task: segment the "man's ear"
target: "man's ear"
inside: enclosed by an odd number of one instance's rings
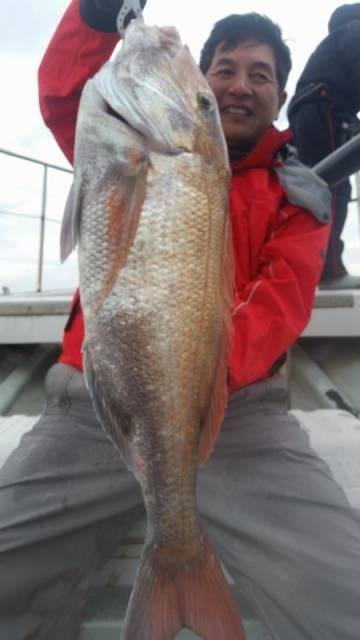
[[[279,116],[280,111],[282,107],[285,103],[287,98],[287,94],[285,91],[280,94],[279,93],[278,109],[275,120],[277,120]]]
[[[287,92],[284,91],[280,94],[279,99],[279,111],[285,103],[287,99]]]

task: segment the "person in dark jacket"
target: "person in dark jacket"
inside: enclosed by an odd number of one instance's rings
[[[360,124],[356,116],[360,108],[360,3],[340,5],[331,15],[328,26],[329,34],[318,46],[310,57],[297,83],[295,93],[289,105],[288,116],[291,128],[294,134],[294,142],[301,160],[312,167],[360,131]],[[346,219],[348,205],[351,195],[350,179],[346,179],[332,188],[333,224],[321,284],[323,288],[332,287],[351,288],[360,286],[360,278],[349,276],[342,257],[344,246],[341,236]]]

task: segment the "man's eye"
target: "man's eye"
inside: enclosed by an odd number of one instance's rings
[[[256,82],[268,82],[271,80],[265,74],[259,73],[254,73],[256,74],[252,74],[252,79]]]
[[[225,69],[220,69],[217,71],[217,75],[224,76],[229,76],[233,73],[232,72],[230,69],[223,68]]]

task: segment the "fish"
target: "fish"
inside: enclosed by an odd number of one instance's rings
[[[198,471],[214,449],[227,403],[227,365],[232,333],[233,277],[232,243],[228,208],[230,171],[227,149],[215,96],[174,27],[147,26],[140,16],[127,27],[120,51],[87,81],[82,93],[76,126],[74,179],[66,205],[61,232],[61,256],[63,261],[78,244],[80,291],[85,327],[83,357],[85,378],[98,417],[104,430],[141,486],[147,519],[144,548],[122,630],[122,640],[171,640],[185,627],[207,640],[245,640],[241,617],[197,509],[196,486]]]

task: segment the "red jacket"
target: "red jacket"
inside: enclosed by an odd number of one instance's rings
[[[269,376],[274,370],[279,359],[299,336],[309,321],[315,289],[321,273],[330,228],[304,209],[290,203],[274,169],[279,163],[276,153],[288,142],[290,134],[270,127],[245,159],[233,164],[233,174],[230,196],[230,209],[233,229],[236,275],[236,291],[233,346],[229,364],[230,391]],[[86,80],[93,75],[110,56],[118,40],[118,35],[98,33],[85,25],[79,15],[79,0],[73,0],[54,34],[39,69],[40,108],[45,122],[49,127],[68,160],[72,163],[76,118],[81,90]],[[74,297],[74,305],[64,334],[63,349],[60,361],[82,370],[81,346],[84,334],[83,318],[78,293]]]

